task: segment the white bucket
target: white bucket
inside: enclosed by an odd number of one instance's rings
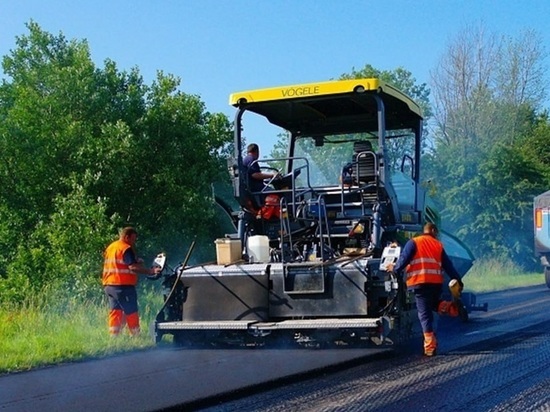
[[[257,235],[248,237],[247,244],[247,250],[250,262],[255,263],[266,263],[270,261],[269,244],[269,240],[267,236],[261,235]]]

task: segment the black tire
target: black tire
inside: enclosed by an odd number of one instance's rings
[[[545,282],[547,287],[550,288],[550,267],[545,267],[544,270],[545,278]]]

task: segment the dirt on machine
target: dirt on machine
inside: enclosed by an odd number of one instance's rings
[[[178,345],[231,344],[250,346],[277,344],[349,347],[371,345],[397,345],[417,334],[418,322],[414,299],[400,278],[386,270],[386,265],[396,260],[404,243],[422,230],[426,222],[441,223],[423,187],[420,172],[423,120],[419,106],[405,94],[382,80],[371,78],[324,82],[247,91],[231,94],[229,103],[236,108],[234,131],[234,159],[230,160],[229,168],[238,210],[231,210],[222,202],[234,222],[235,232],[214,241],[217,258],[215,263],[191,266],[187,264],[190,251],[184,262],[164,276],[164,304],[155,321],[154,329],[157,342],[169,334]],[[287,142],[285,156],[257,159],[261,168],[278,177],[266,181],[263,190],[253,191],[248,170],[243,163],[247,123],[249,118],[259,118],[280,129],[277,139]],[[461,241],[442,230],[439,237],[460,275],[464,276],[473,264],[473,255]],[[469,311],[487,309],[477,305],[473,294],[463,293],[461,298]]]

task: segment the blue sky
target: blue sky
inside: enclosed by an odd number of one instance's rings
[[[550,52],[550,1],[544,0],[438,0],[316,0],[132,0],[96,0],[92,1],[58,0],[0,0],[0,55],[4,56],[15,47],[15,37],[27,34],[25,23],[33,19],[45,30],[56,35],[61,32],[69,39],[87,40],[94,60],[100,68],[107,57],[116,62],[121,71],[137,66],[148,85],[153,81],[158,69],[182,79],[181,90],[200,96],[208,111],[226,113],[232,120],[234,111],[228,103],[229,94],[238,91],[273,86],[329,80],[369,64],[381,70],[392,70],[400,66],[410,71],[419,83],[430,83],[430,74],[445,51],[449,42],[465,27],[482,23],[489,31],[514,36],[526,29],[535,29],[542,38],[546,49]],[[257,141],[269,150],[270,143],[276,140],[259,127],[249,132],[249,141]]]

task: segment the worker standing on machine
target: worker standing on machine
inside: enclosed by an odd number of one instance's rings
[[[442,287],[444,280],[443,271],[447,272],[450,278],[458,282],[459,290],[463,289],[463,284],[458,273],[452,264],[441,243],[437,238],[438,230],[435,224],[427,223],[423,229],[423,234],[412,239],[407,242],[397,262],[388,264],[386,271],[400,273],[406,268],[406,286],[413,291],[415,298],[419,319],[422,327],[424,338],[424,355],[429,356],[435,356],[437,347],[437,340],[433,329],[434,311],[444,315],[457,316],[461,315],[466,310],[459,300],[447,301],[441,301]]]
[[[150,275],[156,275],[163,269],[157,265],[151,268],[145,267],[142,260],[137,257],[134,248],[139,233],[132,227],[126,227],[120,231],[119,239],[111,243],[105,250],[102,283],[109,302],[110,311],[108,320],[110,336],[118,336],[126,322],[132,336],[138,335],[140,331],[136,286],[139,274]]]

